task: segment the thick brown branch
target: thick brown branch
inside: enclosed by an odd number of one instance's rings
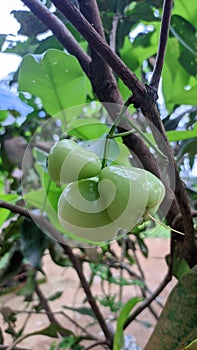
[[[164,62],[165,54],[167,43],[169,32],[171,16],[173,1],[174,0],[164,0],[163,11],[162,21],[160,35],[159,47],[154,69],[150,84],[150,86],[157,90],[158,90],[159,83],[161,76],[162,71]]]
[[[117,84],[116,80],[111,69],[107,63],[100,57],[93,47],[90,47],[91,57],[92,58],[91,65],[91,81],[93,89],[100,101],[104,102],[105,106],[109,113],[112,117],[112,119],[116,117],[117,111],[113,111],[113,117],[109,107],[113,108],[109,104],[105,104],[105,102],[109,103],[110,102],[122,105],[123,103]],[[102,38],[106,44],[104,32],[99,12],[96,0],[88,1],[90,0],[79,0],[80,8],[81,12],[87,20]],[[114,110],[118,108],[118,106],[113,106]]]
[[[89,56],[85,53],[70,32],[65,26],[61,20],[47,9],[39,0],[22,0],[24,4],[30,8],[31,10],[42,22],[46,24],[48,28],[52,31],[57,38],[67,50],[71,54],[75,56],[78,60],[87,76],[91,75],[90,74],[90,60]]]
[[[167,156],[169,163],[168,167],[170,172],[174,168],[175,178],[175,195],[182,215],[183,229],[185,234],[184,245],[183,253],[186,259],[190,266],[193,266],[197,261],[196,255],[194,247],[194,239],[195,241],[194,233],[194,229],[191,211],[187,194],[185,186],[180,177],[177,165],[172,153],[172,151],[167,138],[165,130],[163,125],[156,105],[152,103],[148,99],[142,102],[144,104],[141,108],[143,113],[151,122],[153,127],[152,130],[153,134],[158,145],[163,152]],[[162,136],[162,141],[160,140]]]
[[[68,0],[61,0],[63,1],[55,0],[51,0],[55,5],[67,18],[75,27],[87,41],[90,45],[104,61],[106,61],[108,64],[114,71],[123,81],[128,88],[135,94],[146,93],[146,88],[139,80],[136,76],[124,63],[112,50],[109,46],[86,19],[78,9]]]

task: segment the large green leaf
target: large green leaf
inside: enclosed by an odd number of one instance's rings
[[[197,24],[196,17],[197,19],[197,4],[196,0],[184,1],[186,0],[177,0],[179,1],[175,1],[174,4],[173,14],[175,14],[179,15],[183,17],[187,20],[194,26],[196,26]]]
[[[0,200],[9,202],[14,203],[20,198],[17,194],[4,194],[0,193]],[[9,215],[10,214],[10,210],[2,208],[0,208],[0,225],[1,227],[4,222],[5,222]]]
[[[123,348],[124,344],[124,339],[123,334],[124,324],[129,315],[130,312],[133,308],[141,299],[137,297],[133,297],[135,298],[132,298],[123,306],[117,319],[117,323],[116,330],[114,337],[113,350],[119,350]]]
[[[197,266],[196,266],[186,274],[185,273],[177,285],[173,289],[161,314],[159,320],[151,337],[145,349],[146,350],[165,350],[169,349],[171,350],[175,350],[179,349],[181,344],[181,349],[183,348],[196,338],[196,334],[197,324],[197,315],[196,311],[197,307],[197,291],[196,287],[197,283]]]
[[[32,94],[41,98],[44,107],[49,114],[53,115],[70,107],[82,104],[86,101],[87,94],[90,94],[90,84],[87,78],[83,72],[76,58],[61,51],[53,49],[50,49],[42,55],[29,55],[25,56],[21,64],[19,75],[19,87],[20,91],[30,92]]]
[[[194,125],[193,129],[191,130],[180,131],[172,130],[167,132],[167,135],[169,142],[177,142],[181,140],[185,140],[193,138],[197,138],[197,121]]]
[[[32,267],[39,269],[40,269],[41,265],[41,261],[44,251],[48,246],[48,238],[39,228],[33,221],[29,220],[24,220],[21,230],[21,248],[24,256]]]
[[[173,15],[172,18],[171,25],[170,30],[171,28],[171,33],[175,36],[181,45],[181,54],[179,58],[179,60],[184,69],[190,74],[194,76],[197,74],[197,40],[196,31],[194,27],[186,20],[182,17],[177,15]]]
[[[170,38],[168,41],[168,45],[166,53],[166,57],[162,77],[162,87],[165,100],[166,106],[169,111],[172,111],[175,106],[183,104],[192,105],[196,105],[197,87],[196,79],[190,76],[180,64],[179,60],[180,54],[180,47],[179,43],[176,38]]]

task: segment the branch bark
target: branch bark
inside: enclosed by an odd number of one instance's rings
[[[113,51],[87,20],[75,6],[68,0],[62,0],[61,2],[58,0],[51,0],[54,4],[67,18],[75,27],[88,42],[90,45],[104,61],[106,61],[113,70],[123,81],[128,88],[135,94],[139,95],[139,93],[146,93],[146,88],[140,81],[136,76],[124,63]]]

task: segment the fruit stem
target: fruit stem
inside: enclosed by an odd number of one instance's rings
[[[136,131],[140,134],[145,141],[154,149],[157,154],[165,160],[166,166],[168,163],[168,159],[164,153],[149,139],[147,135],[140,130],[132,121],[126,118],[125,118],[127,123]],[[132,131],[134,130],[129,130],[129,131],[113,135],[112,138],[124,136],[128,135],[134,132]]]
[[[102,164],[102,169],[107,166],[107,162],[109,149],[109,145],[110,139],[111,139],[116,136],[114,134],[115,130],[119,124],[121,119],[124,117],[125,113],[126,112],[129,105],[129,100],[127,100],[124,104],[119,114],[115,120],[108,133],[106,136],[105,144],[104,148]]]

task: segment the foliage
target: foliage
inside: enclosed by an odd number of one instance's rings
[[[172,292],[153,333],[145,349],[174,350],[195,349],[196,336],[196,317],[195,313],[196,299],[196,251],[195,240],[197,196],[196,175],[190,175],[196,172],[197,129],[196,103],[197,87],[197,46],[196,25],[197,1],[176,0],[173,6],[166,51],[158,100],[159,122],[156,118],[156,106],[151,88],[151,77],[157,61],[158,44],[165,40],[160,33],[162,22],[162,1],[97,0],[97,4],[103,27],[95,14],[97,8],[82,1],[65,1],[68,7],[74,3],[76,13],[80,10],[100,33],[99,41],[103,53],[101,59],[96,45],[92,44],[91,39],[95,35],[91,28],[87,32],[87,41],[83,38],[82,29],[77,32],[74,19],[64,16],[56,1],[42,1],[38,3],[63,22],[68,32],[66,42],[64,30],[57,27],[52,19],[47,21],[43,11],[13,11],[14,16],[20,24],[19,34],[24,36],[25,40],[7,38],[4,34],[0,34],[0,47],[2,52],[19,54],[22,60],[19,70],[9,77],[0,88],[0,157],[0,278],[1,294],[7,293],[17,286],[18,292],[24,299],[24,312],[45,312],[49,320],[49,326],[37,332],[25,333],[28,317],[19,331],[16,326],[18,314],[13,310],[0,308],[6,327],[5,332],[11,335],[15,345],[29,336],[38,334],[61,339],[59,343],[55,340],[51,345],[51,349],[84,349],[88,340],[93,346],[98,342],[110,349],[126,349],[124,330],[157,296],[157,292],[148,297],[149,288],[144,280],[143,270],[136,257],[136,249],[140,250],[144,257],[149,257],[145,239],[157,225],[154,221],[137,226],[130,232],[116,241],[116,251],[110,241],[95,247],[89,245],[90,241],[85,239],[85,245],[75,241],[76,237],[71,234],[66,235],[57,218],[57,205],[62,189],[51,182],[47,169],[47,157],[54,142],[62,138],[73,139],[102,158],[105,153],[106,138],[109,138],[108,150],[108,161],[123,166],[141,166],[150,171],[155,171],[157,176],[161,176],[167,188],[167,197],[155,220],[174,230],[171,234],[171,253],[166,259],[169,269],[167,278],[158,288],[159,293],[173,275],[180,281]],[[66,269],[74,269],[77,273],[84,292],[84,305],[74,307],[63,302],[62,313],[68,317],[69,311],[83,316],[87,322],[84,328],[78,324],[80,335],[63,327],[50,307],[52,301],[63,296],[60,290],[47,298],[42,292],[41,282],[45,281],[44,260],[46,253],[58,265]],[[128,301],[123,298],[125,288],[131,288],[137,286],[136,296]],[[102,339],[92,333],[91,327],[97,321],[103,332]],[[102,293],[92,296],[91,287],[99,279]],[[116,117],[129,117],[131,121],[126,128]],[[108,320],[115,331],[111,332],[105,319],[106,313],[113,316]],[[139,91],[150,86],[151,95],[145,93],[137,97]],[[36,0],[23,0],[26,5],[37,4]],[[114,51],[104,51],[107,42]],[[88,264],[89,280],[83,271]],[[0,344],[5,340],[0,327]],[[126,68],[130,68],[137,78],[132,82],[133,76]],[[109,68],[109,64],[114,69],[116,81]],[[113,138],[109,139],[111,125],[114,133]],[[133,97],[128,104],[132,86]],[[168,195],[176,199],[169,202]],[[68,33],[73,36],[70,44]],[[125,65],[123,70],[119,58]],[[69,318],[72,324],[76,318]],[[102,38],[105,33],[106,42]],[[165,163],[166,156],[169,163]]]

